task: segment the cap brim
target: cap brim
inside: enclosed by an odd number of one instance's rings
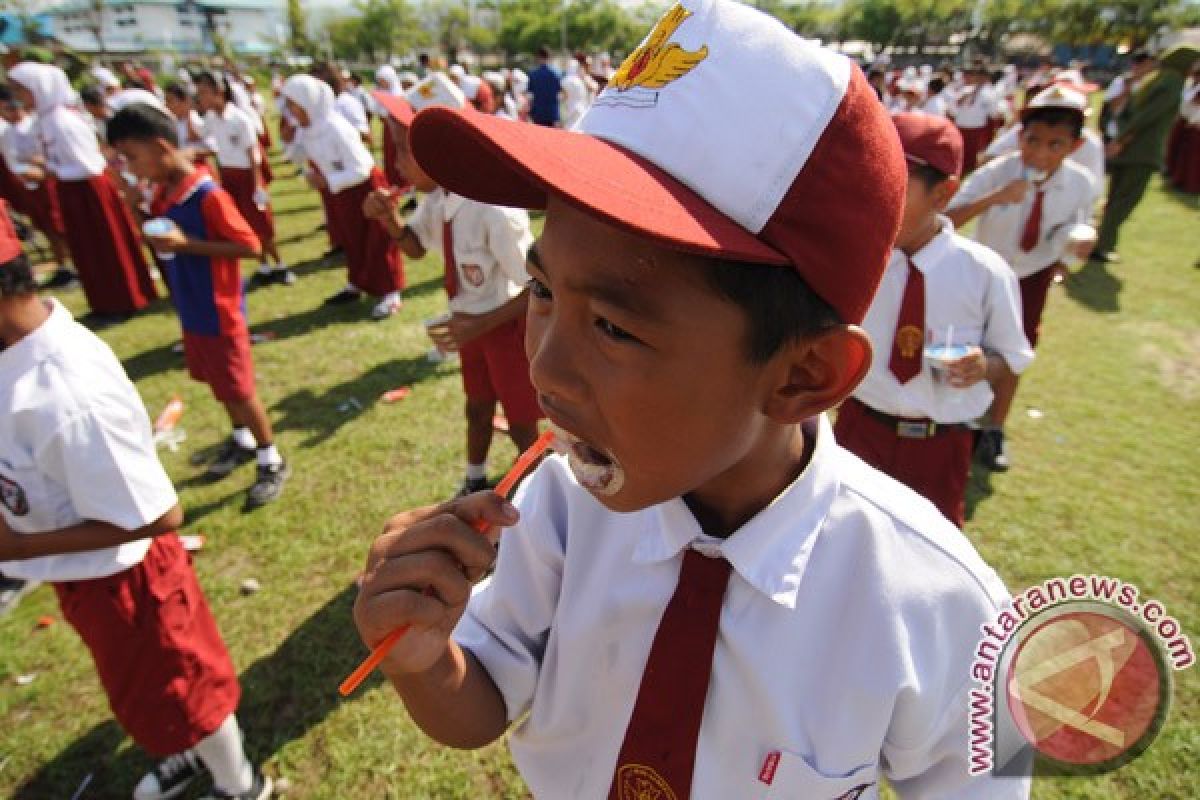
[[[410,127],[410,143],[417,162],[441,187],[484,203],[530,209],[544,209],[551,194],[618,227],[680,251],[724,259],[783,265],[790,261],[653,163],[616,145],[590,135],[503,119],[473,111],[435,107],[418,112]]]
[[[409,102],[404,97],[380,90],[373,90],[372,95],[376,100],[389,114],[392,119],[405,126],[410,126],[415,116],[415,112]]]

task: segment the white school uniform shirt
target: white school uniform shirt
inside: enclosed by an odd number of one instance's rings
[[[1019,290],[1015,276],[1004,260],[991,249],[957,234],[948,218],[942,220],[942,230],[924,247],[912,255],[912,262],[924,277],[926,340],[942,343],[953,325],[953,345],[980,346],[986,353],[1002,356],[1012,371],[1020,375],[1032,361],[1035,355],[1023,331]],[[902,251],[893,249],[880,286],[862,323],[873,344],[872,364],[867,376],[853,394],[857,399],[874,409],[894,416],[932,419],[942,424],[961,423],[980,417],[991,404],[993,393],[986,380],[962,390],[935,381],[927,364],[911,381],[901,385],[889,367],[897,321],[909,274],[908,259]]]
[[[830,800],[868,783],[863,800],[878,798],[878,780],[885,775],[902,798],[1026,799],[1028,780],[968,776],[969,669],[983,623],[993,620],[1010,595],[964,536],[923,498],[839,447],[823,415],[808,433],[816,435],[815,454],[803,473],[768,506],[725,541],[705,537],[681,497],[631,514],[609,512],[575,482],[562,455],[548,458],[517,494],[522,521],[503,533],[495,574],[471,599],[453,637],[478,658],[503,696],[509,722],[521,720],[508,739],[514,760],[535,798],[605,798],[661,613],[675,590],[685,548],[724,555],[733,567],[723,604],[692,782],[692,800],[791,798]],[[770,787],[758,777],[772,751],[781,755]]]
[[[37,126],[48,169],[61,181],[78,181],[102,174],[107,169],[107,163],[100,149],[95,128],[88,122],[83,113],[63,106],[59,106],[43,114],[39,114]]]
[[[257,132],[253,121],[249,114],[232,102],[226,102],[221,112],[209,111],[205,114],[203,130],[205,138],[213,144],[218,163],[222,167],[248,169],[254,167],[258,149]]]
[[[369,121],[364,107],[359,98],[349,91],[344,91],[337,96],[335,104],[336,108],[355,130],[362,134],[367,134],[370,130]]]
[[[1000,117],[1002,113],[998,97],[992,86],[986,84],[978,87],[965,87],[960,91],[950,109],[951,114],[957,126],[966,129],[976,129],[985,127],[992,118]]]
[[[217,143],[215,139],[207,134],[204,119],[195,109],[190,109],[186,119],[176,119],[177,135],[181,147],[198,146],[215,153],[217,149]]]
[[[34,158],[42,154],[42,146],[38,131],[36,116],[29,113],[14,125],[5,122],[3,132],[0,136],[0,145],[8,169],[19,179],[30,166]]]
[[[1103,140],[1097,132],[1085,127],[1082,132],[1083,142],[1079,148],[1068,156],[1067,160],[1076,164],[1085,170],[1091,179],[1092,195],[1092,208],[1105,192],[1105,160]],[[1021,125],[1015,125],[997,136],[984,152],[988,160],[1017,151],[1020,145]]]
[[[1012,268],[1019,279],[1030,276],[1054,264],[1063,258],[1070,229],[1076,224],[1087,222],[1090,217],[1093,193],[1091,177],[1084,169],[1065,159],[1059,169],[1044,182],[1042,187],[1045,191],[1038,243],[1029,253],[1021,249],[1020,242],[1035,196],[1033,185],[1020,202],[994,206],[979,216],[973,238],[999,253]],[[1023,176],[1025,168],[1019,152],[989,161],[970,175],[950,203],[950,208],[954,209],[974,202]]]
[[[930,97],[923,102],[920,110],[924,113],[939,116],[946,117],[948,112],[948,105],[944,91]]]
[[[177,503],[176,494],[157,457],[147,414],[137,392],[110,348],[52,299],[50,317],[37,329],[0,353],[0,501],[0,513],[14,533],[30,535],[54,531],[90,520],[104,521],[127,530],[136,530],[160,518]],[[107,549],[0,563],[0,573],[29,580],[61,582],[106,577],[140,563],[151,545],[145,538]]]
[[[328,184],[330,192],[335,193],[360,184],[368,179],[375,166],[373,159],[358,134],[343,117],[335,115],[321,125],[302,128],[297,135],[301,140],[306,158],[315,163]]]
[[[525,260],[533,241],[528,214],[523,210],[488,205],[439,189],[424,196],[407,223],[426,250],[443,250],[443,222],[452,222],[458,292],[449,302],[450,310],[458,313],[479,314],[489,312],[503,305],[523,291],[529,279]]]

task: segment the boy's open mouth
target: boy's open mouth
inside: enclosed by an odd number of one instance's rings
[[[550,426],[556,436],[555,448],[567,456],[569,465],[577,481],[588,490],[600,495],[613,495],[620,490],[624,482],[624,469],[610,454],[588,443],[551,422]]]

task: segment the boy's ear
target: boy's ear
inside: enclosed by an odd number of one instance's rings
[[[1083,146],[1084,142],[1084,138],[1081,131],[1081,135],[1077,137],[1071,151],[1072,154],[1079,150]]]
[[[871,365],[872,347],[868,334],[858,325],[839,325],[824,332],[787,345],[773,360],[779,365],[778,375],[764,409],[765,415],[782,424],[794,424],[837,406],[854,390],[866,375]]]
[[[960,179],[956,176],[950,176],[935,186],[932,199],[935,207],[939,212],[944,211],[959,189],[961,184]]]

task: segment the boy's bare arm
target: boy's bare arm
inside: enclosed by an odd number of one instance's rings
[[[1029,188],[1029,182],[1019,178],[1000,188],[983,196],[979,200],[949,209],[945,212],[957,229],[961,227],[971,220],[995,206],[1021,202]]]
[[[94,551],[116,546],[128,542],[172,532],[183,524],[183,512],[177,503],[173,508],[152,523],[135,530],[127,530],[103,521],[88,520],[60,530],[32,535],[16,533],[9,528],[4,517],[0,514],[0,561],[21,560],[45,556]]]
[[[354,619],[365,645],[373,648],[398,627],[410,626],[380,665],[418,725],[435,740],[452,747],[465,748],[481,747],[500,737],[508,726],[505,700],[481,664],[451,639],[451,634],[466,608],[473,583],[483,577],[495,559],[494,534],[500,527],[514,524],[518,517],[516,509],[494,493],[479,493],[444,504],[403,513],[392,518],[372,547],[354,610]],[[485,536],[474,528],[482,521],[493,535]]]

